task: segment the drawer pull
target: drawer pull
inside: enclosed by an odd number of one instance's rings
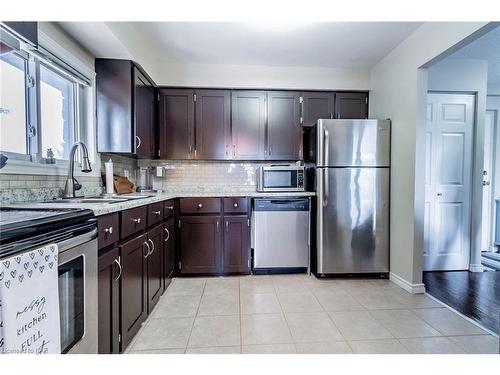
[[[237,208],[238,207],[238,203],[236,202],[233,204],[234,208]]]
[[[105,228],[104,231],[106,234],[112,234],[113,232],[113,228],[111,225],[109,228]]]
[[[168,206],[167,209],[171,211],[175,210],[174,209],[174,206]]]
[[[119,258],[114,260],[114,261],[117,265],[119,269],[119,273],[117,277],[113,280],[116,281],[118,281],[120,278],[122,274],[121,257],[117,257]]]
[[[203,206],[203,205],[204,204],[200,203],[196,206],[201,209]]]
[[[153,211],[154,214],[158,216],[162,213],[161,212],[160,210],[156,211]]]
[[[140,224],[141,220],[140,218],[135,218],[131,220],[133,221],[133,222],[137,224]]]

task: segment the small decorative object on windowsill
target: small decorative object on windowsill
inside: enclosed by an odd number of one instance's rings
[[[2,154],[0,154],[0,169],[1,169],[6,166],[8,158],[8,157]]]
[[[52,149],[53,148],[48,148],[47,151],[47,155],[45,161],[46,164],[55,164],[56,162],[55,158],[54,157],[54,153]]]

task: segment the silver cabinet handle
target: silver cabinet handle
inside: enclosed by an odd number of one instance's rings
[[[234,208],[237,208],[238,207],[238,203],[236,202],[233,204]]]
[[[156,215],[160,215],[161,213],[161,212],[159,209],[158,211],[154,211],[152,212]]]
[[[225,153],[226,157],[229,156],[228,148],[229,146],[227,143],[225,146]]]
[[[150,247],[147,241],[145,242],[144,243],[144,244],[147,248],[147,252],[144,256],[145,259],[149,256],[151,248]]]
[[[333,119],[333,114],[334,113],[330,112],[330,117],[328,118]]]
[[[269,156],[273,155],[272,154],[272,145],[270,145],[269,148]]]
[[[171,211],[173,211],[174,207],[175,206],[168,206],[167,209]]]
[[[140,137],[136,135],[135,137],[136,141],[136,149],[138,149],[141,145],[141,141]]]
[[[236,146],[237,145],[233,144],[233,157],[237,156],[236,155]]]
[[[119,269],[119,273],[117,277],[113,280],[116,281],[118,281],[120,278],[122,274],[121,257],[117,257],[119,258],[114,260],[114,261],[117,265]]]
[[[169,228],[164,228],[164,229],[167,234],[167,238],[163,241],[166,242],[168,241],[170,237],[170,233],[168,229]]]
[[[113,232],[113,228],[111,225],[109,228],[105,228],[104,231],[106,234],[112,234]]]
[[[141,220],[140,218],[135,218],[131,220],[133,221],[133,222],[137,224],[140,224]]]
[[[227,220],[225,223],[226,231],[227,234],[228,232],[228,228],[229,224]]]
[[[216,224],[216,232],[219,233],[219,221],[217,221]]]
[[[200,203],[196,206],[201,209],[203,206],[203,205],[204,204]]]
[[[337,119],[338,119],[342,118],[340,116],[340,112],[337,112]]]
[[[155,248],[154,242],[150,239],[148,239],[148,242],[150,242],[152,247],[150,252],[148,253],[148,257],[154,252]]]

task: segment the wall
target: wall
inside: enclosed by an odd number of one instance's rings
[[[484,60],[464,59],[447,58],[428,68],[428,91],[459,91],[476,93],[476,107],[474,131],[472,186],[471,239],[471,247],[470,270],[475,271],[482,271],[481,260],[481,247],[482,195],[483,190],[482,183],[483,179],[484,149],[484,126],[487,94],[488,72],[488,62]],[[425,187],[419,186],[420,190]]]
[[[392,122],[391,198],[390,221],[391,232],[390,237],[391,254],[390,267],[393,278],[410,291],[423,292],[422,273],[423,220],[424,197],[422,189],[424,178],[424,136],[426,113],[427,71],[421,67],[483,27],[487,23],[452,23],[434,22],[424,24],[372,68],[371,75],[370,118],[390,118]]]

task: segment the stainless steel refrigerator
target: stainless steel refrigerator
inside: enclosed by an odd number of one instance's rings
[[[365,273],[370,274],[378,273],[383,274],[389,272],[389,211],[390,145],[390,120],[318,120],[315,131],[315,141],[311,139],[314,148],[315,160],[314,172],[317,196],[316,213],[316,273],[320,275]]]

